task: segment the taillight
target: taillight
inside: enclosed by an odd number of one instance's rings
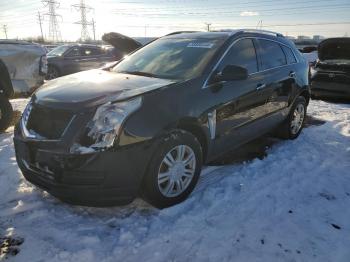
[[[40,74],[45,75],[47,74],[48,68],[48,64],[46,55],[42,55],[44,56],[41,56],[40,60],[40,64],[39,69]]]

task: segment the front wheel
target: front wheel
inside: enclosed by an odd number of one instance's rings
[[[278,134],[279,137],[285,139],[294,139],[298,137],[303,129],[306,117],[307,108],[306,99],[301,96],[296,99],[296,100],[293,105],[287,119],[286,120],[280,128]]]
[[[0,95],[0,132],[2,132],[7,129],[11,121],[13,113],[12,105],[6,97],[2,95]]]
[[[197,139],[191,134],[182,130],[175,130],[164,140],[164,144],[156,151],[150,163],[147,174],[145,176],[142,190],[145,200],[151,204],[159,208],[162,208],[174,205],[185,200],[193,190],[198,180],[202,165],[202,153],[201,146]]]

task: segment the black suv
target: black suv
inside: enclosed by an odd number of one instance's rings
[[[343,38],[333,38],[327,39],[320,43],[318,47],[318,53],[319,59],[314,67],[311,71],[311,92],[314,97],[329,98],[335,98],[350,99],[350,38],[345,37]]]
[[[308,84],[308,64],[290,41],[279,34],[261,31],[239,30],[235,31],[179,33],[163,37],[145,46],[124,59],[111,69],[87,71],[50,81],[35,93],[26,108],[16,129],[14,137],[17,161],[26,179],[68,203],[97,206],[129,203],[139,195],[157,207],[166,207],[183,201],[195,187],[203,164],[213,160],[228,151],[277,128],[281,136],[287,139],[295,139],[302,130],[310,95]]]

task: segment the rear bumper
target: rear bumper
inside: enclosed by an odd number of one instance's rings
[[[339,98],[343,98],[350,99],[350,85],[348,84],[333,82],[312,81],[311,84],[311,94],[316,97],[320,97]]]
[[[90,206],[102,206],[123,205],[131,202],[137,197],[140,185],[148,163],[153,153],[155,146],[142,143],[132,146],[125,147],[118,150],[112,151],[99,152],[85,155],[66,155],[48,151],[36,147],[36,145],[15,136],[14,140],[16,153],[17,162],[24,176],[28,181],[44,190],[63,201],[72,204]]]
[[[39,87],[44,83],[44,76],[39,75],[32,79],[12,79],[12,83],[15,95],[17,96],[22,95],[26,95],[31,94]]]

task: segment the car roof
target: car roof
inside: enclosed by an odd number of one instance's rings
[[[263,30],[247,29],[222,29],[224,30],[205,32],[185,32],[187,31],[181,32],[175,32],[162,37],[162,39],[183,39],[187,38],[192,39],[227,39],[234,36],[243,35],[241,36],[261,37],[269,39],[278,41],[289,46],[295,46],[293,42],[282,35],[282,34],[275,32]]]
[[[193,39],[223,39],[228,38],[232,35],[228,32],[174,32],[176,33],[172,33],[161,38],[172,39],[184,39],[188,38]]]
[[[64,44],[64,46],[68,46],[73,47],[77,46],[84,47],[90,47],[99,48],[103,47],[101,45],[87,44],[76,43],[74,44]]]

